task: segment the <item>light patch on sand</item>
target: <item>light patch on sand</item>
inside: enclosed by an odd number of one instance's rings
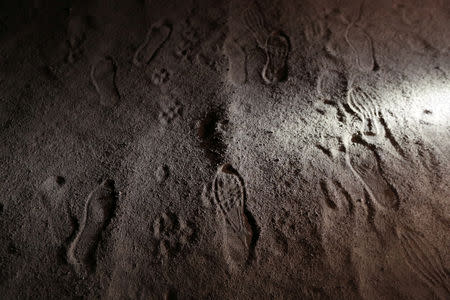
[[[442,126],[442,130],[446,127],[450,126],[450,85],[442,83],[436,84],[424,84],[421,90],[416,90],[410,110],[411,116],[423,122],[429,123]]]

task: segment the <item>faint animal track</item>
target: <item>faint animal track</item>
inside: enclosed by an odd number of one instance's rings
[[[181,35],[181,40],[177,45],[175,51],[175,56],[183,60],[192,61],[199,44],[199,38],[196,30],[191,23],[189,19],[184,21],[184,30]]]
[[[90,75],[91,81],[95,89],[99,96],[101,103],[106,106],[113,106],[119,103],[120,99],[120,95],[116,83],[117,69],[117,65],[114,59],[110,56],[106,56],[101,60],[96,63],[92,66]]]
[[[153,85],[159,86],[165,83],[169,80],[170,76],[170,72],[164,68],[160,68],[162,69],[157,69],[152,72],[151,77],[151,81]]]
[[[258,46],[262,49],[266,49],[266,41],[271,31],[268,26],[263,15],[257,6],[251,6],[243,11],[243,19],[244,23],[247,28],[252,34],[256,41]]]
[[[169,168],[167,165],[163,165],[158,167],[155,173],[157,183],[161,183],[163,182],[169,177],[170,173]]]
[[[175,214],[171,212],[163,213],[163,214],[153,222],[153,235],[155,243],[154,255],[164,260],[166,260],[179,254],[188,243],[192,243],[195,239],[196,233],[195,227],[190,223],[188,223],[181,219]]]
[[[201,48],[199,52],[196,56],[197,62],[221,74],[227,69],[227,64],[230,64],[230,57],[227,62],[227,54],[225,49],[227,40],[231,42],[230,38],[227,39],[227,31],[223,29],[219,29],[216,33],[212,33],[211,37],[206,39],[205,43],[202,43]],[[239,50],[243,51],[240,46],[237,46]],[[244,53],[244,64],[246,58]]]
[[[159,120],[162,125],[166,126],[173,122],[176,118],[180,117],[182,113],[182,107],[180,104],[176,103],[162,110],[159,115]]]
[[[276,214],[272,221],[273,221],[275,227],[282,232],[283,235],[288,238],[292,238],[298,233],[295,219],[288,210],[287,210],[283,208],[278,212]]]
[[[232,41],[231,39],[227,39],[224,44],[224,51],[225,55],[227,55],[229,63],[228,77],[231,82],[238,85],[242,84],[246,82],[247,75],[246,64],[246,55],[243,49],[238,45],[236,41]]]
[[[78,274],[84,275],[95,271],[97,260],[98,251],[104,238],[104,233],[115,213],[118,195],[115,189],[113,180],[105,180],[89,194],[86,200],[78,231],[68,248],[67,255],[67,260],[74,268]]]
[[[341,72],[333,70],[323,70],[318,77],[317,82],[317,91],[320,96],[323,100],[328,101],[335,103],[339,103],[343,99],[344,99],[347,93],[347,88],[348,84],[347,77]]]
[[[450,291],[449,272],[445,268],[441,257],[438,252],[423,235],[405,228],[397,228],[397,234],[403,251],[403,255],[406,259],[407,263],[412,270],[419,275],[422,280],[434,291],[439,298],[444,299],[449,299],[450,295]]]
[[[49,227],[53,240],[57,246],[63,246],[72,233],[73,230],[69,215],[68,204],[64,198],[65,186],[65,179],[60,176],[51,176],[45,180],[41,186],[39,193],[40,200],[46,211]]]
[[[355,176],[361,183],[372,200],[377,204],[383,208],[398,210],[400,203],[398,193],[394,187],[384,175],[380,163],[380,157],[374,150],[369,148],[368,145],[364,147],[360,144],[352,143],[351,147],[347,146],[347,151],[345,156],[346,164]]]
[[[198,136],[200,140],[200,145],[204,150],[206,156],[214,167],[222,163],[223,157],[225,153],[226,147],[224,140],[224,135],[226,132],[228,124],[228,120],[225,119],[224,112],[220,109],[215,109],[208,112],[204,118],[198,123],[197,130]]]
[[[193,46],[191,42],[186,41],[182,40],[176,47],[175,52],[176,57],[177,57],[183,60],[188,60],[189,62],[192,58]]]
[[[133,63],[136,67],[140,67],[146,65],[153,59],[157,52],[163,45],[168,39],[172,31],[172,27],[164,20],[160,20],[152,25],[148,31],[145,38],[143,42],[136,51],[133,57]]]
[[[262,71],[262,77],[266,84],[273,84],[281,81],[285,79],[287,75],[287,60],[289,52],[289,43],[287,37],[278,31],[273,31],[267,38],[265,45],[266,59],[266,63]]]
[[[224,240],[224,255],[231,268],[240,268],[250,264],[255,258],[255,249],[259,236],[259,229],[253,217],[246,207],[247,196],[243,178],[240,175],[230,164],[224,164],[219,168],[214,180],[213,187],[214,199],[217,206],[223,217],[225,223],[223,228]]]

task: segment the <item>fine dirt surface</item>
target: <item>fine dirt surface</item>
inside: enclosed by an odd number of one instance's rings
[[[13,299],[450,299],[450,0],[302,0],[210,0],[93,0],[23,0],[0,2],[0,299]]]

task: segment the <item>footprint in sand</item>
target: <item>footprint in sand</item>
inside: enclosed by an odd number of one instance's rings
[[[97,256],[97,251],[103,238],[102,235],[104,231],[109,224],[115,212],[117,201],[117,194],[115,189],[113,180],[106,180],[92,191],[87,198],[80,224],[79,229],[68,248],[67,257],[68,262],[74,267],[77,273],[85,275],[94,271],[96,266]]]
[[[380,163],[381,158],[379,156],[374,150],[357,143],[350,143],[347,148],[346,157],[345,155],[346,164],[355,176],[361,183],[373,202],[382,208],[398,210],[400,203],[398,193],[390,181],[384,176]]]
[[[170,25],[163,20],[161,20],[153,24],[148,31],[145,38],[143,42],[136,51],[133,57],[133,64],[137,67],[141,67],[148,64],[152,59],[155,55],[158,50],[160,49],[170,36],[172,29]]]
[[[361,28],[357,26],[352,26],[350,25],[347,30],[345,36],[346,40],[354,55],[356,59],[357,66],[361,71],[366,72],[375,71],[377,67],[374,55],[373,42],[370,36]]]
[[[120,100],[120,95],[118,91],[116,83],[117,69],[117,65],[114,59],[109,56],[107,56],[92,66],[90,75],[92,84],[93,84],[95,89],[99,96],[101,103],[106,106],[113,106],[117,104]]]
[[[228,38],[223,45],[223,49],[224,53],[228,58],[229,64],[228,77],[231,82],[237,85],[242,84],[246,82],[246,56],[244,50],[234,41]]]
[[[63,246],[72,233],[73,228],[71,222],[66,199],[66,195],[67,189],[65,185],[65,179],[60,176],[51,176],[43,182],[39,191],[39,199],[46,211],[49,230],[54,244],[59,247]]]
[[[450,281],[449,272],[446,270],[439,252],[430,243],[423,235],[405,228],[397,228],[397,235],[399,239],[402,250],[402,253],[406,260],[406,262],[409,266],[434,292],[439,299],[450,299]]]
[[[322,243],[332,271],[349,281],[351,280],[347,272],[342,272],[342,270],[346,270],[353,267],[351,259],[353,240],[353,232],[356,227],[360,227],[356,220],[358,216],[355,212],[355,204],[350,194],[338,180],[325,179],[320,181],[320,187],[324,196],[322,203],[321,201],[322,211],[322,231],[321,235]],[[365,221],[365,214],[363,210],[357,212],[362,220]]]
[[[235,169],[230,164],[225,164],[220,167],[213,182],[213,192],[215,202],[223,218],[224,223],[223,227],[224,241],[223,249],[225,258],[231,268],[241,268],[251,263],[255,256],[255,248],[259,233],[259,230],[251,214],[246,208],[246,192],[243,179]]]
[[[262,78],[266,84],[273,84],[281,81],[285,79],[287,75],[287,62],[286,62],[289,52],[289,45],[288,38],[279,31],[273,31],[268,37],[265,44],[266,59],[267,57],[266,63],[262,71]]]

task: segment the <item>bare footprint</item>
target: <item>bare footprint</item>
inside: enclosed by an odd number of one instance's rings
[[[39,192],[39,197],[42,204],[46,211],[49,229],[53,241],[57,247],[63,246],[66,241],[70,236],[72,232],[72,226],[70,220],[67,203],[65,199],[65,194],[66,190],[65,185],[65,179],[60,176],[51,176],[44,181]]]
[[[407,263],[410,267],[436,294],[441,299],[450,299],[450,283],[448,271],[445,268],[440,255],[436,248],[434,248],[426,238],[419,233],[403,228],[397,228],[397,233],[403,252],[405,258]]]
[[[255,248],[258,237],[258,228],[251,214],[246,208],[246,192],[243,179],[235,169],[230,164],[225,164],[220,167],[214,180],[213,187],[214,199],[224,220],[223,235],[224,233],[224,243],[223,247],[225,257],[231,268],[241,268],[251,263],[254,258],[255,253]]]
[[[82,217],[80,222],[80,226],[78,231],[68,248],[67,257],[68,262],[74,267],[76,272],[83,275],[95,271],[97,255],[97,251],[102,240],[102,234],[108,225],[115,212],[117,197],[113,180],[106,180],[95,189],[87,197]]]
[[[101,103],[106,106],[113,106],[117,104],[120,100],[120,95],[116,85],[117,65],[113,58],[109,56],[107,56],[92,66],[90,75],[92,84],[93,84],[95,89],[99,96]]]
[[[237,85],[242,84],[246,82],[246,56],[244,50],[234,41],[229,38],[224,42],[224,54],[228,57],[229,65],[228,77],[231,82]]]
[[[383,174],[380,164],[380,158],[377,153],[373,150],[356,143],[351,143],[350,147],[346,147],[348,150],[345,157],[347,166],[361,183],[374,202],[383,208],[392,209],[396,210],[399,206],[399,197],[395,188]]]
[[[143,42],[136,51],[133,57],[133,63],[136,67],[140,67],[145,65],[149,63],[155,55],[156,53],[168,39],[170,35],[172,30],[171,26],[164,21],[165,20],[160,20],[152,25],[148,31],[145,38]]]
[[[285,35],[278,31],[273,31],[268,37],[266,41],[265,46],[266,56],[267,60],[262,72],[262,77],[266,84],[273,84],[281,81],[285,79],[287,75],[287,59],[289,52],[289,43],[288,39]]]

